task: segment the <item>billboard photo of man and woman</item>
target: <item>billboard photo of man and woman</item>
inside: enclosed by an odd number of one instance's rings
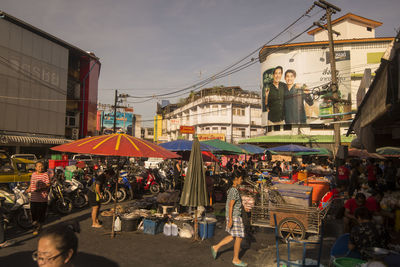
[[[332,93],[320,93],[324,84],[329,86],[330,78],[330,66],[326,55],[322,57],[314,52],[290,52],[282,55],[269,55],[266,60],[262,64],[262,124],[266,126],[270,125],[295,124],[299,125],[323,123],[324,120],[333,118],[328,115],[333,114]],[[350,90],[350,78],[349,67],[346,72],[344,66],[341,61],[338,65],[339,81],[339,95],[348,95],[340,92]],[[346,62],[348,67],[350,61],[346,57]]]

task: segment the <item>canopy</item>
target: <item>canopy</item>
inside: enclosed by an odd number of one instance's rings
[[[143,157],[172,158],[179,158],[180,156],[175,153],[149,142],[126,134],[116,133],[117,134],[104,135],[84,138],[65,144],[50,148],[53,150],[64,152],[78,153],[111,156]]]
[[[194,207],[203,206],[207,206],[209,202],[206,188],[205,173],[202,157],[200,149],[200,144],[197,138],[195,138],[190,156],[187,172],[181,197],[180,202],[181,206],[189,206]]]
[[[386,159],[383,156],[376,153],[370,153],[366,151],[368,150],[364,150],[353,148],[352,148],[348,150],[348,156],[351,157],[357,157],[363,159],[371,158],[380,159]]]
[[[177,140],[173,141],[160,144],[160,146],[166,149],[173,151],[191,151],[193,145],[193,141],[187,140]],[[207,144],[201,143],[200,146],[201,151],[212,151],[219,150],[218,148],[211,146]]]
[[[328,149],[324,148],[313,148],[319,151],[317,152],[298,152],[294,154],[297,156],[309,155],[322,156],[332,156],[332,152]]]
[[[298,145],[291,144],[287,145],[270,148],[266,149],[269,150],[277,152],[319,152],[319,150],[306,147]]]
[[[221,151],[215,151],[215,153],[222,154],[252,154],[252,153],[240,147],[223,141],[218,139],[216,139],[212,140],[203,141],[200,143],[206,144],[217,148]]]
[[[378,154],[385,157],[400,157],[400,147],[382,147],[377,149],[376,150],[377,154]]]
[[[246,150],[247,151],[248,151],[253,154],[264,154],[264,153],[266,149],[264,148],[259,147],[259,146],[248,144],[242,144],[238,146],[241,147],[241,148]]]

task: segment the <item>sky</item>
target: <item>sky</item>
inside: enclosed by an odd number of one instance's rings
[[[1,0],[0,9],[24,21],[84,50],[93,52],[100,60],[102,65],[99,83],[99,102],[109,104],[113,103],[115,88],[134,97],[128,99],[136,114],[142,115],[143,126],[152,126],[152,120],[156,110],[156,104],[161,98],[141,99],[136,97],[166,93],[190,86],[201,80],[209,77],[259,48],[299,17],[313,4],[312,0],[131,0]],[[384,23],[376,30],[376,37],[393,37],[400,26],[398,15],[400,8],[400,0],[330,0],[331,3],[341,8],[341,12],[334,15],[333,20],[349,12]],[[250,67],[234,74],[211,82],[205,87],[220,86],[239,86],[246,90],[260,90],[260,64],[256,63]],[[283,43],[306,29],[323,15],[323,11],[316,6],[310,13],[310,17],[305,17],[274,41],[275,44]],[[305,33],[293,42],[312,41],[312,37]],[[176,102],[182,96],[168,98],[172,102]],[[255,53],[252,57],[256,58],[259,53]]]

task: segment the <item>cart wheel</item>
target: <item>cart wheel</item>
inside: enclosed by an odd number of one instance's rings
[[[306,231],[304,226],[298,219],[289,217],[291,218],[286,218],[280,221],[279,225],[278,226],[278,232],[279,230],[280,237],[286,240],[289,238],[295,239],[296,240],[300,240],[304,239],[306,235]]]

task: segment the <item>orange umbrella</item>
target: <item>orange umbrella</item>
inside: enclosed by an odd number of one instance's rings
[[[117,134],[104,135],[84,138],[65,144],[50,148],[57,151],[76,153],[91,154],[109,156],[145,157],[168,158],[177,158],[181,157],[177,154],[152,143],[126,134],[116,133]]]

